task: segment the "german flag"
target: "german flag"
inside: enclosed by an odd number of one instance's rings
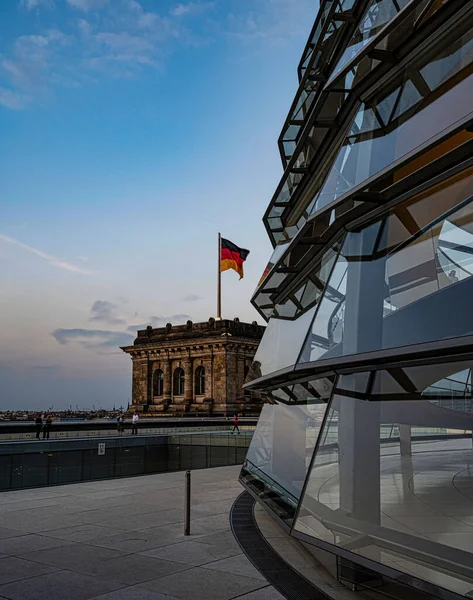
[[[243,269],[243,264],[249,254],[249,250],[240,248],[230,241],[222,237],[221,242],[221,272],[231,269],[235,270],[240,276],[240,280],[244,274]]]

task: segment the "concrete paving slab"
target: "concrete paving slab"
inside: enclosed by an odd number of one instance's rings
[[[169,594],[181,600],[228,600],[268,585],[260,579],[254,579],[205,569],[200,567],[196,567],[182,572],[143,583],[140,587],[164,594]]]
[[[223,546],[218,546],[200,543],[199,541],[185,541],[180,543],[139,553],[147,556],[182,563],[187,565],[198,566],[241,553],[241,550],[236,550],[232,548],[226,548]]]
[[[46,574],[56,570],[54,567],[39,564],[16,557],[7,557],[2,559],[0,571],[0,585],[24,579],[30,577]]]
[[[102,561],[123,556],[125,554],[118,551],[105,548],[99,548],[82,544],[76,544],[70,543],[68,545],[24,554],[20,557],[29,560],[34,560],[35,562],[53,566],[63,569],[69,569],[76,572],[86,572]]]
[[[168,561],[134,554],[124,556],[98,562],[87,567],[87,573],[101,578],[121,582],[128,585],[133,585],[187,569],[187,565],[181,563]]]
[[[106,527],[101,525],[89,524],[72,527],[68,527],[45,532],[44,535],[53,538],[76,542],[85,542],[98,538],[109,537],[122,531],[118,526],[114,528]]]
[[[268,586],[241,596],[238,596],[238,600],[286,600],[273,586]]]
[[[202,567],[217,571],[259,579],[266,581],[265,577],[249,562],[245,555],[241,554],[202,565]]]
[[[70,571],[59,571],[48,574],[30,578],[0,586],[0,596],[4,596],[10,600],[87,600],[123,587],[123,584],[96,578],[81,574],[77,574]]]
[[[80,525],[87,522],[82,513],[77,513],[55,516],[54,513],[54,507],[51,507],[51,514],[49,517],[38,519],[33,515],[23,514],[24,511],[16,512],[5,515],[0,515],[0,526],[8,527],[30,533],[38,533],[55,530],[64,527],[70,527]]]
[[[134,553],[146,551],[176,543],[176,539],[153,535],[147,531],[128,531],[106,538],[98,538],[85,542],[90,545],[118,550],[129,553]]]
[[[153,592],[134,586],[123,588],[94,598],[93,600],[179,600],[168,595]]]
[[[8,528],[0,527],[0,540],[6,539],[18,536],[23,536],[24,532],[22,531]]]
[[[67,545],[69,542],[62,540],[55,539],[36,534],[29,534],[0,540],[0,552],[10,555],[16,556],[30,552]]]

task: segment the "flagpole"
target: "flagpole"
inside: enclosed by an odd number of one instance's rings
[[[218,236],[218,273],[217,296],[217,320],[221,320],[221,235],[219,231]]]

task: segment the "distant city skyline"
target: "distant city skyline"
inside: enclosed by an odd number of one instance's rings
[[[251,252],[242,282],[234,271],[223,274],[223,317],[262,321],[249,302],[271,250],[260,218],[283,172],[275,142],[297,86],[296,66],[319,6],[310,0],[226,0],[180,2],[147,0],[10,0],[0,5],[0,274],[0,410],[61,408],[124,405],[131,399],[131,361],[118,347],[132,343],[138,328],[205,320],[216,313],[217,231]]]

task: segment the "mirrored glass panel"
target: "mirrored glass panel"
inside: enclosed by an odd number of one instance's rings
[[[360,231],[348,234],[318,306],[314,321],[298,362],[308,362],[351,354],[410,345],[473,334],[473,320],[470,315],[470,297],[473,291],[473,175],[470,169],[398,206],[384,219]]]
[[[473,587],[473,475],[471,469],[473,454],[472,442],[473,416],[471,412],[443,407],[440,402],[449,401],[450,394],[468,396],[471,403],[470,363],[451,363],[372,374],[366,378],[370,381],[366,393],[362,393],[362,386],[352,381],[353,375],[341,376],[337,383],[311,468],[295,526],[295,530],[363,557],[468,597]],[[370,390],[376,389],[380,401],[371,401]],[[433,394],[432,390],[438,390],[440,400],[426,399]],[[403,399],[393,400],[392,393]]]
[[[296,320],[288,320],[277,318],[271,318],[268,323],[251,368],[253,379],[259,378],[284,368],[289,367],[295,364],[315,312],[315,305],[311,310],[307,311]]]
[[[424,144],[453,124],[466,118],[472,114],[472,108],[468,100],[473,92],[473,78],[470,67],[473,57],[473,30],[468,26],[467,31],[460,31],[442,41],[442,47],[435,48],[407,70],[398,81],[394,81],[391,88],[385,89],[367,104],[363,104],[356,115],[344,143],[322,188],[312,211],[316,212]]]
[[[372,0],[363,16],[357,29],[353,37],[344,52],[334,70],[333,75],[338,74],[352,59],[356,57],[371,40],[382,31],[386,24],[394,18],[409,2],[409,0]]]
[[[271,403],[264,404],[240,477],[264,502],[282,518],[290,522],[293,518],[324,417],[332,387],[331,381],[325,379],[318,382],[313,382],[280,390],[275,390],[271,396]]]

